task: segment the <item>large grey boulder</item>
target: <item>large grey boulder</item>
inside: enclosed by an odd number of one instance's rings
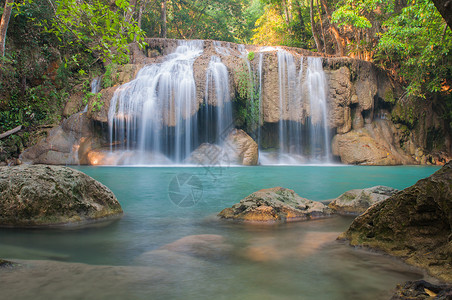
[[[74,225],[81,225],[120,216],[123,212],[119,203],[113,193],[105,186],[82,172],[67,167],[59,166],[31,165],[23,165],[14,167],[0,167],[0,226],[13,227],[28,227]]]
[[[292,190],[280,187],[260,190],[251,194],[236,204],[229,208],[222,210],[219,214],[220,218],[249,222],[273,222],[277,221],[284,222],[289,222],[326,217],[331,214],[330,209],[321,203],[309,200],[301,197]]]
[[[365,211],[371,206],[375,204],[388,198],[397,192],[399,190],[390,187],[382,186],[374,186],[374,187],[363,189],[354,189],[346,192],[341,195],[330,203],[329,207],[335,211],[341,214],[355,214],[359,215]]]

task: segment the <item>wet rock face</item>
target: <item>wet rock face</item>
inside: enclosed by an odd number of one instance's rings
[[[400,147],[399,133],[392,123],[388,120],[378,120],[370,124],[366,124],[365,127],[355,130],[350,131],[345,134],[338,134],[333,138],[332,145],[332,149],[333,155],[338,156],[342,163],[349,164],[372,165],[389,165],[412,164],[416,162]]]
[[[222,218],[248,222],[273,222],[277,221],[284,222],[288,222],[313,219],[330,216],[331,212],[326,206],[319,202],[315,202],[301,197],[292,190],[280,187],[275,188],[265,189],[255,192],[243,199],[238,203],[221,211],[218,216]]]
[[[122,213],[121,206],[112,192],[105,186],[82,172],[66,167],[56,166],[28,165],[13,167],[0,167],[0,226],[15,227],[28,227],[74,225],[80,225],[113,217],[119,217]]]
[[[431,176],[419,181],[414,185],[371,207],[363,214],[355,219],[349,228],[341,237],[349,240],[351,245],[360,245],[382,250],[388,253],[405,259],[408,263],[425,268],[433,275],[443,280],[452,281],[452,162],[450,162]]]
[[[22,163],[37,164],[63,165],[72,164],[84,164],[88,163],[86,157],[87,153],[93,149],[98,148],[105,142],[102,137],[96,134],[92,122],[85,113],[78,113],[73,115],[58,126],[51,129],[47,136],[35,145],[25,150],[20,156]]]
[[[341,214],[353,214],[358,215],[364,212],[371,206],[386,199],[395,194],[398,190],[390,187],[382,186],[376,186],[371,188],[361,189],[356,189],[348,191],[344,193],[337,198],[332,201],[328,206],[333,210]]]
[[[224,142],[220,145],[205,143],[201,144],[186,160],[187,163],[205,166],[212,166],[245,165],[257,165],[258,161],[258,144],[247,134],[243,130],[233,129],[226,138]]]
[[[230,157],[233,163],[237,163],[243,165],[257,165],[258,161],[258,146],[256,142],[246,133],[242,130],[234,129],[228,136],[225,141],[226,146],[227,144],[226,150]]]

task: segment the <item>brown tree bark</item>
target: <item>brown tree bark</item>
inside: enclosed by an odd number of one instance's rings
[[[445,20],[450,29],[452,29],[452,0],[433,0],[433,2],[435,6],[441,15]]]
[[[131,10],[128,10],[125,17],[125,22],[130,23],[135,12],[137,1],[138,0],[130,0],[129,5],[131,8]]]
[[[166,38],[167,36],[167,0],[163,0],[162,2],[161,21],[162,22],[161,27],[161,36],[162,38]]]
[[[319,41],[316,30],[315,31],[313,12],[313,4],[314,6],[313,0],[311,0],[310,3],[310,12],[311,28],[313,36],[315,41],[316,47],[318,52],[321,52],[321,49]]]
[[[14,0],[6,0],[4,9],[0,23],[0,52],[1,56],[4,56],[5,51],[5,47],[6,35],[9,22],[11,14],[12,6],[14,2]]]
[[[317,5],[316,5],[319,18],[320,22],[321,31],[323,43],[323,52],[327,54],[326,42],[324,28],[322,19],[321,14],[321,7],[318,0],[315,1],[317,1]]]
[[[330,11],[326,0],[320,0],[324,8],[328,18],[330,25],[331,30],[336,41],[337,49],[336,54],[338,54],[338,51],[340,56],[344,56],[345,54],[345,46],[344,39],[340,34],[338,29],[332,21],[332,16]]]
[[[288,4],[287,4],[286,0],[282,0],[282,3],[285,19],[286,24],[289,31],[289,32],[291,31],[290,24],[291,20],[291,16],[289,10]]]

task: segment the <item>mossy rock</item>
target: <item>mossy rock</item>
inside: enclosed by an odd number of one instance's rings
[[[306,199],[299,196],[292,190],[280,187],[260,190],[251,194],[236,204],[229,208],[223,210],[218,214],[221,218],[247,222],[289,222],[327,217],[331,215],[331,210],[327,208],[324,204]]]
[[[123,212],[119,203],[113,193],[105,186],[82,172],[67,167],[57,166],[33,165],[24,165],[12,167],[0,167],[0,226],[9,227],[37,227],[48,226],[79,225],[119,217]]]
[[[434,276],[446,281],[452,281],[452,160],[430,177],[420,180],[414,185],[369,208],[365,213],[355,219],[349,228],[341,237],[349,240],[351,245],[359,245],[379,249],[396,256],[403,258],[408,263],[425,268]]]

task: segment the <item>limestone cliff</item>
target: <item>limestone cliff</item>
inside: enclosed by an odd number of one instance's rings
[[[451,151],[451,140],[449,127],[432,106],[414,104],[410,107],[423,107],[421,112],[415,111],[407,118],[402,88],[384,72],[371,63],[351,58],[323,57],[322,64],[327,82],[326,94],[328,113],[327,119],[330,133],[332,154],[340,161],[347,164],[384,165],[429,163],[434,164],[447,162]],[[235,107],[240,105],[235,100],[243,86],[243,72],[248,73],[251,87],[261,84],[259,89],[255,89],[253,99],[260,98],[259,111],[261,115],[255,121],[260,128],[260,134],[267,136],[270,141],[274,139],[279,122],[293,122],[305,125],[307,119],[312,118],[308,101],[301,101],[294,105],[281,105],[281,96],[292,91],[281,90],[278,52],[285,51],[294,57],[294,73],[302,75],[302,69],[307,67],[306,57],[319,56],[319,54],[301,49],[285,47],[262,47],[206,40],[203,44],[203,52],[193,62],[193,74],[196,84],[196,104],[187,116],[192,117],[204,106],[216,107],[217,102],[215,97],[206,97],[206,72],[212,56],[217,56],[227,68],[229,75],[229,87],[230,95]],[[140,69],[147,64],[160,63],[165,59],[164,55],[174,52],[178,45],[178,41],[173,39],[147,39],[148,46],[142,51],[135,45],[131,45],[131,57],[130,64],[113,68],[108,75],[109,87],[100,91],[100,99],[93,96],[89,103],[87,117],[94,125],[103,130],[103,140],[94,144],[105,147],[108,136],[108,112],[110,108],[110,101],[120,85],[132,81]],[[53,136],[65,135],[56,129],[46,140],[36,146],[42,153],[24,156],[31,162],[52,162],[51,157],[55,155],[52,143]],[[87,163],[86,153],[77,153],[78,157],[73,160],[66,156],[72,152],[65,148],[53,163],[59,164],[63,161],[70,163],[82,162]],[[76,90],[68,106],[68,112],[80,107],[80,99],[83,95]],[[305,94],[310,92],[298,82],[293,82],[294,93]],[[171,127],[175,125],[176,119],[167,119],[163,124]],[[278,147],[277,141],[263,145],[270,148]],[[76,120],[71,116],[66,122],[76,124]],[[247,132],[251,137],[256,137],[256,132]],[[80,145],[81,135],[75,139]],[[71,137],[65,140],[75,140]],[[103,104],[99,109],[99,103]]]

